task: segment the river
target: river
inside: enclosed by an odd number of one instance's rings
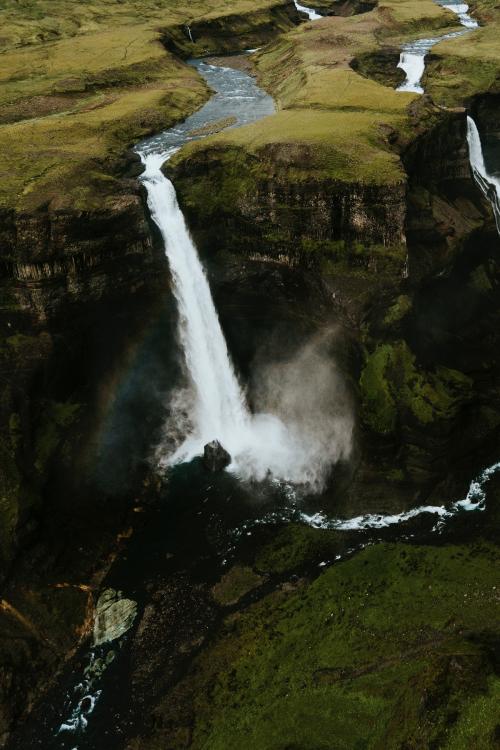
[[[165,444],[158,446],[158,464],[168,475],[168,488],[163,491],[164,503],[150,511],[108,576],[106,586],[120,592],[138,611],[118,637],[80,650],[26,732],[26,746],[48,750],[111,750],[122,747],[123,736],[142,721],[140,707],[135,707],[127,680],[134,633],[158,580],[186,574],[191,581],[216,581],[241,545],[268,525],[297,521],[316,528],[336,529],[345,533],[337,559],[380,539],[436,538],[445,541],[457,526],[468,525],[467,514],[485,509],[488,482],[500,469],[497,462],[473,479],[466,495],[447,506],[425,505],[395,513],[366,513],[343,519],[325,510],[321,489],[339,453],[332,449],[332,436],[309,432],[278,413],[251,413],[244,386],[231,359],[211,293],[209,281],[178,204],[174,186],[161,169],[180,147],[207,134],[206,126],[240,127],[274,113],[274,102],[245,72],[199,60],[191,62],[215,92],[207,104],[183,123],[136,146],[145,167],[141,179],[146,188],[151,215],[161,232],[172,276],[174,294],[178,308],[178,338],[186,379],[176,401],[183,415],[183,426],[171,440],[166,426]],[[402,90],[419,92],[426,53],[438,38],[406,45],[400,64],[409,77]],[[485,167],[477,127],[469,121],[469,144],[473,171],[482,191],[498,200],[498,184]],[[206,442],[219,439],[233,458],[227,472],[208,476],[199,458]],[[474,27],[464,5],[452,6],[467,29]],[[321,17],[313,10],[296,5],[313,20]],[[172,418],[178,429],[180,416],[174,410]],[[345,421],[343,431],[353,428]]]

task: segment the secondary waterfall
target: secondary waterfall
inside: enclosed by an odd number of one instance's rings
[[[297,2],[297,0],[294,0],[296,9],[300,12],[307,14],[310,21],[318,20],[322,18],[322,16],[314,10],[308,7],[302,5]]]
[[[469,149],[469,157],[472,170],[476,182],[485,196],[490,202],[494,213],[498,231],[500,234],[500,180],[496,177],[489,174],[485,165],[480,137],[477,127],[472,117],[467,116],[467,138]]]

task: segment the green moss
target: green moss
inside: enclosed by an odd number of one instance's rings
[[[452,730],[444,750],[469,750],[473,748],[493,748],[498,745],[498,736],[500,723],[498,709],[500,702],[500,677],[489,677],[484,693],[473,697],[465,708],[456,725]]]
[[[403,482],[405,479],[405,475],[403,470],[401,469],[390,469],[392,470],[388,471],[386,475],[388,480],[392,482]]]
[[[402,545],[376,545],[329,569],[311,584],[276,592],[239,614],[228,618],[212,645],[196,659],[190,672],[157,710],[158,717],[168,728],[168,747],[179,748],[186,726],[192,726],[192,750],[225,750],[236,746],[243,750],[322,749],[398,750],[402,747],[453,747],[450,743],[470,720],[472,704],[485,700],[490,711],[494,694],[493,668],[480,636],[485,622],[498,622],[500,611],[495,587],[499,552],[495,546],[425,548]],[[161,729],[158,736],[138,743],[137,748],[161,747]],[[494,749],[485,731],[476,750]]]
[[[500,12],[498,7],[486,0],[478,0],[474,5],[474,13],[485,23],[482,27],[462,37],[441,42],[433,48],[433,55],[427,70],[426,89],[438,103],[448,106],[457,106],[479,93],[500,93],[500,51],[498,43],[498,30],[500,23]]]
[[[12,336],[11,336],[6,339],[6,345],[13,350],[15,354],[22,354],[22,349],[30,349],[37,341],[36,337],[29,336],[22,334],[17,334]]]
[[[227,572],[213,588],[212,592],[215,600],[220,604],[226,606],[237,603],[244,595],[261,584],[263,579],[249,567],[241,566],[234,566],[231,570]]]
[[[337,551],[337,545],[341,536],[335,531],[316,529],[300,524],[291,523],[279,530],[269,544],[259,551],[254,564],[257,570],[267,573],[278,574],[299,569],[306,564],[314,561],[319,562],[326,558],[331,559]]]
[[[364,421],[375,431],[382,434],[394,432],[398,418],[403,422],[408,414],[419,423],[425,425],[440,419],[451,419],[457,414],[459,407],[471,396],[472,380],[458,371],[439,366],[434,373],[425,372],[417,368],[414,356],[404,341],[400,341],[394,344],[380,344],[368,358],[360,378],[360,384]]]
[[[400,322],[409,312],[412,306],[412,300],[406,295],[400,295],[392,306],[388,310],[384,318],[384,324],[390,327]]]
[[[376,433],[387,434],[393,432],[396,426],[397,412],[396,403],[388,380],[386,376],[386,370],[391,360],[392,354],[392,348],[389,344],[379,345],[367,361],[360,378],[360,385],[364,420]]]

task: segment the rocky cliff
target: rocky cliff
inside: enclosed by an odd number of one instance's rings
[[[277,2],[265,7],[241,13],[237,13],[186,22],[181,24],[173,24],[165,28],[162,33],[162,42],[168,50],[183,58],[204,56],[212,54],[224,54],[251,49],[265,45],[274,39],[277,34],[290,30],[302,20],[293,2],[287,0],[287,2]]]

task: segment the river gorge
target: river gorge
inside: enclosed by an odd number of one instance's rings
[[[410,27],[376,51],[365,40],[389,33],[377,8],[323,3],[315,10],[297,4],[242,18],[231,15],[173,24],[161,34],[193,100],[163,128],[141,124],[134,148],[120,155],[111,198],[53,197],[48,208],[24,206],[5,213],[5,377],[19,380],[5,391],[4,410],[21,477],[15,519],[10,507],[14,469],[5,475],[3,628],[1,747],[72,750],[153,750],[164,748],[310,750],[321,748],[494,748],[498,737],[498,520],[500,407],[497,358],[500,195],[497,118],[499,94],[479,90],[461,103],[438,95],[442,43],[459,45],[481,27],[464,4],[426,6],[422,30]],[[206,445],[218,441],[222,464],[210,465]]]

